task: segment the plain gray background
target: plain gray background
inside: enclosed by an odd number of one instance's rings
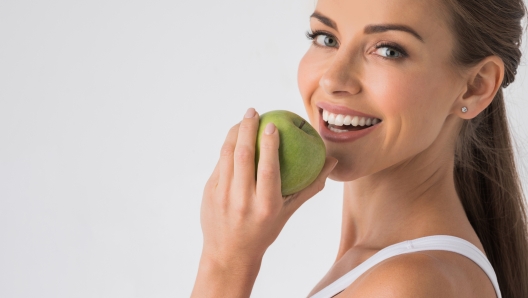
[[[260,113],[276,109],[287,109],[306,117],[297,85],[297,65],[311,42],[304,37],[316,0],[224,1],[126,1],[122,0],[62,1],[2,0],[0,4],[0,297],[189,297],[195,279],[202,242],[199,213],[203,186],[214,167],[227,130],[240,120],[248,107],[255,107]],[[304,297],[331,266],[336,254],[340,231],[341,184],[329,180],[326,189],[301,207],[266,254],[252,297]],[[505,93],[525,188],[527,184],[526,166],[528,119],[526,56],[515,80]]]

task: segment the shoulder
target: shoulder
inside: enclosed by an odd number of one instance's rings
[[[388,259],[378,264],[367,271],[350,286],[344,291],[336,297],[342,298],[351,297],[384,297],[388,298],[421,297],[435,297],[440,298],[457,296],[456,286],[456,282],[450,273],[448,268],[438,259],[424,252],[415,252],[396,256]]]

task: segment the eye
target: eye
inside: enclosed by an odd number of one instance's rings
[[[306,37],[314,42],[312,42],[315,46],[322,47],[336,47],[337,43],[337,39],[332,35],[326,32],[320,31],[314,31],[313,33],[307,32],[306,33]]]
[[[376,49],[378,49],[377,52],[384,56],[388,58],[398,58],[402,56],[399,52],[389,47],[383,47],[379,48]]]
[[[397,45],[389,43],[382,43],[377,45],[376,46],[376,51],[382,58],[387,59],[394,59],[392,60],[403,58],[408,56],[406,52],[402,48]]]
[[[337,45],[337,43],[334,37],[322,34],[317,36],[316,36],[315,40],[317,44],[323,44],[328,47],[333,47]]]

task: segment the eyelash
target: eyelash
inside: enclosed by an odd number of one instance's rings
[[[327,32],[323,31],[315,30],[317,31],[313,31],[313,33],[309,31],[306,32],[306,36],[310,41],[311,39],[314,46],[322,48],[328,48],[320,45],[315,42],[316,37],[320,35],[325,35],[331,37],[335,39],[335,37],[331,34]]]
[[[394,43],[388,42],[380,42],[374,47],[377,49],[385,47],[391,48],[395,50],[401,54],[401,56],[397,58],[388,58],[383,56],[379,56],[382,58],[388,60],[394,60],[403,58],[408,57],[408,55],[404,49],[398,45]],[[312,44],[316,46],[317,47],[323,48],[327,48],[329,47],[322,46],[316,43],[315,40],[317,36],[321,35],[325,35],[333,38],[337,40],[333,35],[329,33],[324,31],[317,30],[313,32],[313,33],[309,31],[306,32],[306,37],[310,40],[312,40]]]

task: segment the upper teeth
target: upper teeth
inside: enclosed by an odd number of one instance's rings
[[[382,121],[376,118],[361,117],[331,113],[326,110],[323,110],[323,120],[331,124],[338,126],[346,125],[361,126],[367,126],[374,125]]]

